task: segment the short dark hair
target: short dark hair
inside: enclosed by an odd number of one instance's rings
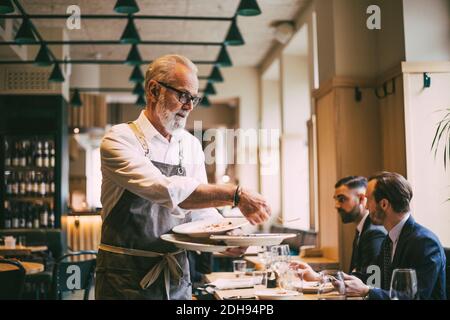
[[[368,181],[366,177],[360,176],[349,176],[341,179],[335,184],[335,188],[338,188],[343,185],[347,186],[350,189],[363,188],[367,188]]]
[[[393,172],[389,172],[383,171],[369,177],[369,181],[376,180],[376,184],[373,193],[375,199],[377,203],[383,199],[387,199],[391,205],[394,211],[401,213],[410,211],[410,202],[413,196],[412,188],[409,182],[401,175],[397,173]]]

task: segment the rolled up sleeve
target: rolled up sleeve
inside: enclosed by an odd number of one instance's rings
[[[136,137],[119,136],[113,129],[103,138],[100,149],[101,159],[102,173],[118,185],[143,198],[151,201],[157,204],[173,210],[175,215],[181,215],[184,211],[177,206],[191,195],[201,182],[196,179],[191,177],[175,176],[167,177],[161,173],[157,167],[153,165],[140,149],[136,148],[131,139]]]

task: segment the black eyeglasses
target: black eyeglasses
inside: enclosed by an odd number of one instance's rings
[[[168,89],[170,89],[177,93],[179,102],[183,104],[183,105],[187,104],[192,101],[193,107],[195,107],[201,102],[202,98],[201,96],[193,96],[188,92],[179,90],[165,83],[157,81],[160,85]]]

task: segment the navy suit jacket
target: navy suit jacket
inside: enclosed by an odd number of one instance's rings
[[[373,224],[369,215],[365,221],[360,235],[359,240],[357,247],[353,250],[352,254],[352,258],[350,266],[350,274],[355,268],[357,273],[361,273],[363,274],[367,272],[367,267],[371,265],[377,264],[377,259],[381,250],[381,246],[387,234],[387,232],[383,226],[378,226]]]
[[[410,216],[401,231],[392,262],[392,270],[399,268],[410,268],[415,269],[417,276],[418,293],[419,299],[437,299],[446,300],[446,278],[445,273],[446,263],[446,259],[442,245],[436,235],[426,228],[415,222],[412,216]],[[374,288],[369,291],[369,299],[389,299],[389,288]],[[378,258],[378,264],[381,270],[382,283],[384,283],[383,278],[383,249]]]

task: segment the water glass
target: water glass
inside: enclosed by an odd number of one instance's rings
[[[418,298],[417,279],[416,273],[414,269],[395,269],[392,274],[390,292],[390,300],[414,300]]]
[[[244,276],[246,272],[246,270],[247,264],[245,260],[234,260],[233,263],[233,271],[236,276],[237,277],[239,278]]]
[[[339,270],[324,270],[320,272],[320,277],[319,288],[318,292],[319,300],[346,300],[346,291],[343,272]]]
[[[266,271],[254,271],[252,275],[253,275],[253,280],[254,288],[257,289],[266,289],[267,287],[268,276],[268,272]]]

